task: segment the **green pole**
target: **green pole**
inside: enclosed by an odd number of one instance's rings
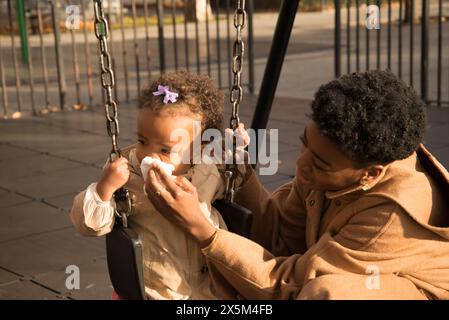
[[[22,59],[26,64],[28,61],[28,56],[29,52],[28,50],[27,33],[26,26],[25,13],[23,4],[23,0],[17,0],[17,11],[18,15],[19,29],[21,41],[21,47]]]

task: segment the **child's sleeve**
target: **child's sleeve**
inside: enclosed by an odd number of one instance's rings
[[[114,216],[116,205],[115,201],[112,199],[109,201],[103,201],[99,196],[96,190],[97,183],[92,183],[87,189],[76,196],[70,213],[70,217],[72,222],[79,233],[85,236],[100,236],[109,233],[112,229],[115,221]]]

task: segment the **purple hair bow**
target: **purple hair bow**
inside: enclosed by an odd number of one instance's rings
[[[169,102],[174,103],[177,101],[177,97],[180,95],[178,93],[170,91],[168,86],[158,85],[158,90],[154,92],[153,93],[154,96],[164,95],[164,99],[163,100],[164,104],[166,104]]]

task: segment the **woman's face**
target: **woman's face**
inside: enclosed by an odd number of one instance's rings
[[[194,121],[200,121],[202,117],[193,118],[195,117],[184,115],[175,115],[164,113],[155,112],[150,108],[144,108],[139,111],[138,120],[138,125],[136,155],[140,164],[146,156],[157,158],[166,163],[173,164],[175,168],[173,174],[177,175],[186,172],[190,167],[190,157],[194,136]]]
[[[315,190],[334,191],[343,189],[360,182],[360,180],[366,173],[366,169],[361,169],[356,167],[356,163],[345,156],[339,149],[337,145],[321,134],[315,122],[312,119],[308,124],[301,137],[302,145],[296,165],[297,169],[296,178],[300,184]]]

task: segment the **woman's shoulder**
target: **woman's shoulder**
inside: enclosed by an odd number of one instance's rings
[[[423,224],[427,224],[431,216],[436,214],[436,211],[443,211],[442,208],[448,208],[449,204],[447,199],[444,195],[448,185],[447,180],[445,189],[439,182],[429,171],[429,164],[423,166],[422,157],[418,157],[416,153],[407,158],[394,162],[389,166],[384,178],[373,188],[368,192],[368,196],[379,198],[386,198],[400,206],[415,220]]]

